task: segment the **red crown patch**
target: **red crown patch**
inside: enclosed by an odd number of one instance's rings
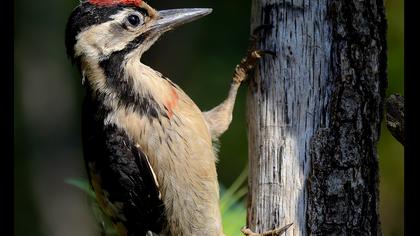
[[[121,5],[134,5],[138,7],[140,7],[142,0],[88,0],[88,2],[95,5],[104,6]]]

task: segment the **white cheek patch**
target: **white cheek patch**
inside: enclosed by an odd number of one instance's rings
[[[122,50],[126,47],[127,44],[144,32],[140,29],[137,31],[130,31],[123,28],[122,25],[126,17],[131,14],[134,10],[123,10],[110,17],[110,21],[97,25],[92,26],[82,31],[76,38],[77,42],[74,48],[76,57],[83,55],[89,58],[99,59],[108,57],[111,53]]]

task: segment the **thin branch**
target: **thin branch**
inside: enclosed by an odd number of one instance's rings
[[[386,104],[385,102],[386,110],[386,122],[388,130],[390,131],[394,138],[395,138],[403,145],[405,144],[404,115],[404,97],[398,94],[393,94],[388,98],[386,100]]]

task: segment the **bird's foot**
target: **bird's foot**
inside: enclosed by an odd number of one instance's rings
[[[281,228],[276,229],[268,231],[261,233],[256,233],[252,232],[249,228],[243,227],[241,230],[242,233],[246,236],[279,236],[283,234],[289,228],[294,224],[292,223],[289,224]]]
[[[272,25],[261,25],[254,30],[251,36],[247,54],[236,67],[234,74],[233,81],[237,83],[241,83],[246,80],[247,76],[254,68],[258,62],[260,58],[264,55],[270,55],[274,57],[277,56],[275,52],[268,50],[259,50],[257,46],[260,39],[262,38],[260,33],[264,30],[272,28]]]
[[[262,37],[261,34],[267,32],[265,31],[271,30],[274,26],[271,24],[262,24],[254,29],[251,35],[250,40],[249,49],[256,49],[259,41]]]

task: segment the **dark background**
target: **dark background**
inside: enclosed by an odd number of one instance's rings
[[[15,236],[95,236],[94,220],[90,214],[85,194],[64,182],[68,178],[86,177],[82,158],[80,132],[80,105],[82,100],[80,75],[66,57],[64,45],[64,29],[68,16],[79,0],[45,0],[41,1],[15,0],[14,37],[14,72],[15,76],[14,85],[15,187]],[[248,42],[251,1],[229,0],[173,0],[169,1],[157,0],[149,0],[149,4],[158,9],[193,7],[209,7],[214,9],[213,14],[165,35],[157,43],[145,56],[143,62],[161,72],[183,88],[203,110],[208,110],[222,101],[226,95],[233,70],[245,52]],[[404,171],[403,147],[392,137],[383,125],[381,139],[378,145],[380,164],[381,218],[384,235],[403,235]],[[218,168],[220,182],[224,186],[229,186],[245,167],[247,160],[246,125],[245,120],[245,101],[246,89],[242,88],[239,93],[231,127],[222,137]],[[403,95],[404,68],[404,23],[403,0],[386,0],[388,26],[388,41],[389,53],[388,74],[389,86],[387,94],[397,92]]]

